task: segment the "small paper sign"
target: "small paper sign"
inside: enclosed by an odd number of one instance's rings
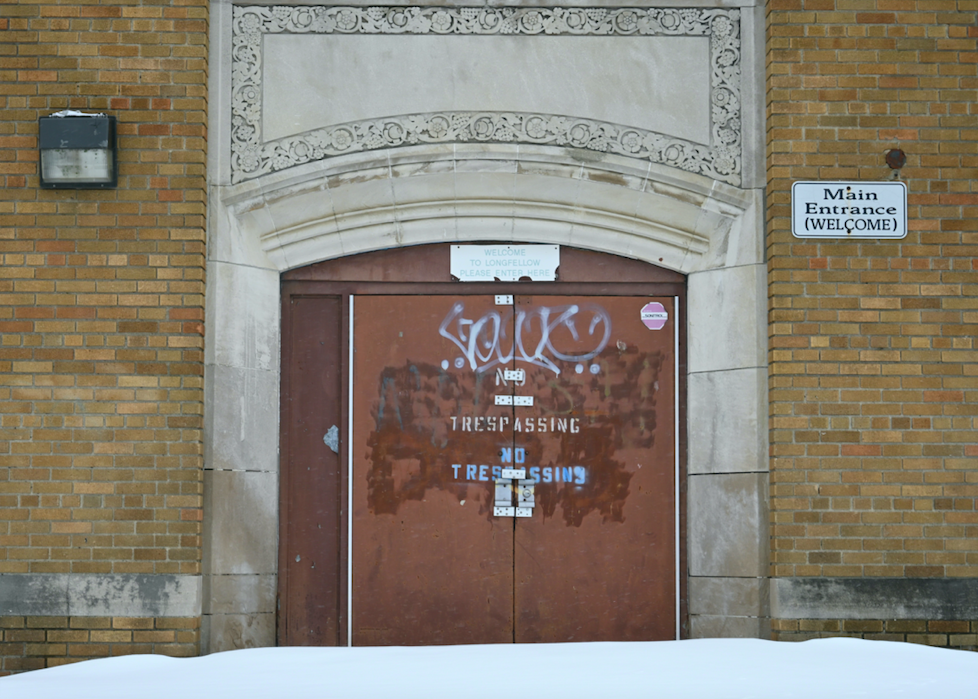
[[[450,258],[451,274],[462,282],[523,281],[555,281],[557,269],[560,263],[559,246],[555,245],[452,245]]]
[[[646,327],[653,330],[658,330],[665,326],[668,319],[668,313],[660,302],[650,302],[643,307],[641,311],[641,320]]]

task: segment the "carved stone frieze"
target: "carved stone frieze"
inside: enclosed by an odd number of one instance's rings
[[[236,6],[232,26],[232,182],[241,182],[298,165],[348,153],[428,143],[512,143],[563,146],[638,158],[692,172],[735,185],[740,185],[742,130],[740,93],[741,57],[739,9],[705,9],[426,7],[292,7]],[[452,34],[459,35],[692,36],[710,37],[711,143],[706,145],[630,126],[565,115],[511,112],[435,112],[392,116],[350,123],[326,125],[315,130],[269,141],[261,140],[263,34]]]

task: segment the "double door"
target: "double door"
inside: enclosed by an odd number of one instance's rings
[[[349,590],[346,608],[354,645],[659,640],[677,637],[677,325],[673,297],[501,295],[355,295],[350,310],[352,419],[348,422],[352,489],[348,527]],[[499,507],[506,496],[512,498],[512,508]]]

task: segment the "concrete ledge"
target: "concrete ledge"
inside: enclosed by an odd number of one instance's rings
[[[203,609],[205,615],[216,614],[236,614],[275,613],[278,577],[274,574],[251,574],[249,575],[204,575],[203,580],[203,592],[204,596]]]
[[[705,638],[749,638],[770,639],[770,620],[766,618],[711,615],[693,615],[690,619],[690,638],[696,639]]]
[[[61,616],[172,617],[199,617],[201,613],[201,576],[158,574],[0,574],[0,616]]]
[[[770,603],[768,578],[728,577],[701,577],[689,576],[689,611],[691,615],[757,617],[767,617]]]
[[[205,654],[246,648],[271,647],[276,645],[276,614],[272,613],[232,614],[207,614],[202,617],[201,653]]]
[[[771,580],[771,617],[778,619],[874,619],[895,620],[900,619],[962,620],[978,618],[978,578],[944,579],[918,578],[776,578]]]

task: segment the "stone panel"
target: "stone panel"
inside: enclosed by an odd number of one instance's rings
[[[262,613],[260,614],[224,614],[206,615],[202,618],[201,639],[202,652],[209,653],[248,648],[270,647],[275,646],[275,613]]]
[[[692,273],[688,278],[688,365],[690,373],[759,367],[766,366],[767,342],[767,311],[766,268],[761,265],[745,265],[736,267]]]
[[[765,99],[765,17],[766,3],[759,2],[753,5],[745,4],[741,9],[742,59],[742,102],[744,106],[741,112],[743,120],[743,158],[741,186],[747,189],[757,189],[762,192],[766,183],[767,165],[765,154],[765,112],[763,107]]]
[[[204,474],[205,507],[203,560],[206,573],[212,575],[235,574],[274,574],[277,569],[278,495],[278,473],[206,470]]]
[[[213,341],[206,343],[206,363],[267,371],[279,371],[279,335],[280,311],[278,303],[279,276],[276,271],[213,261],[208,266],[206,322]]]
[[[767,521],[767,473],[725,474],[691,475],[688,480],[687,508],[688,514],[688,549],[690,574],[694,576],[729,577],[764,577],[767,573],[768,548]]]
[[[510,143],[545,144],[620,155],[702,174],[739,186],[741,179],[743,138],[740,10],[713,8],[530,8],[378,7],[368,8],[319,6],[307,8],[234,7],[232,22],[232,181],[239,182],[316,161],[366,150],[398,148],[419,143]]]
[[[383,116],[431,112],[480,112],[485,110],[570,115],[638,127],[705,144],[710,142],[710,39],[704,36],[600,36],[558,37],[429,35],[425,37],[378,35],[269,35],[264,38],[263,137],[266,142],[329,125],[357,122]]]
[[[279,384],[279,373],[246,368],[211,365],[205,371],[206,393],[209,409],[205,416],[205,426],[208,436],[205,448],[205,468],[220,470],[273,471],[278,470],[279,413],[276,401],[269,398],[277,395]]]
[[[689,610],[691,615],[740,616],[767,616],[769,604],[769,586],[767,578],[747,578],[689,577]]]
[[[275,613],[277,588],[277,576],[270,574],[262,575],[204,575],[204,590],[205,612],[209,614],[236,614]]]
[[[752,617],[703,615],[690,617],[690,638],[754,638],[769,639],[771,634],[770,622],[768,619]]]
[[[761,367],[744,369],[690,374],[688,378],[688,414],[696,416],[688,425],[688,472],[692,474],[709,473],[757,472],[768,470],[767,444],[767,371]]]

